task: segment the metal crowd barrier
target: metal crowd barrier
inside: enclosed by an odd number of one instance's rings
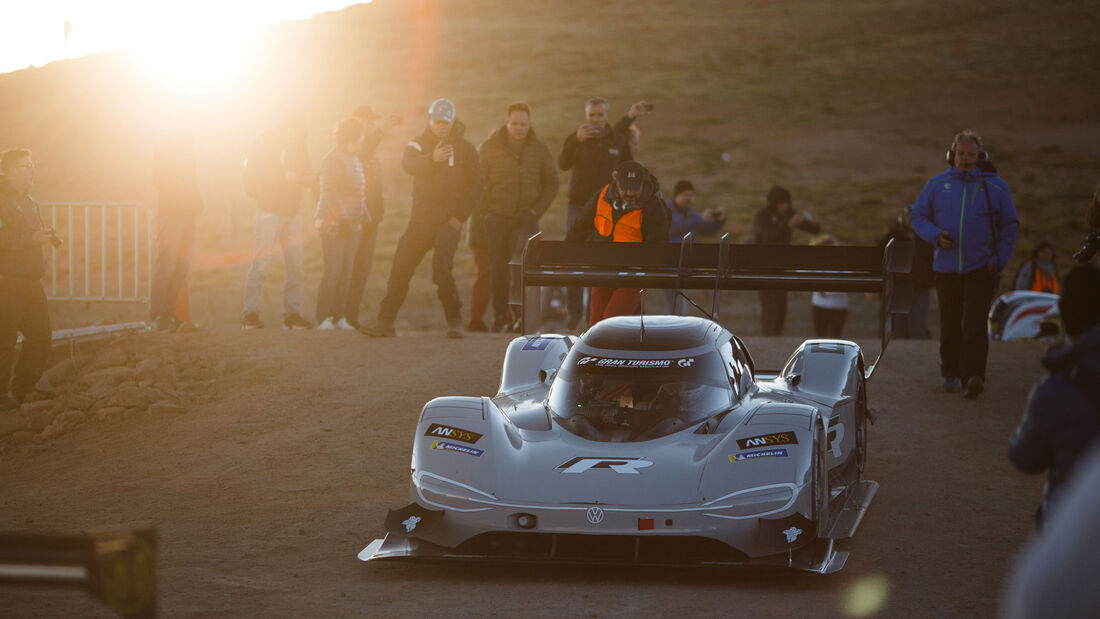
[[[141,203],[84,202],[46,202],[40,204],[44,222],[55,229],[63,242],[61,247],[51,247],[48,294],[51,301],[87,301],[148,303],[151,287],[153,251],[152,211]]]

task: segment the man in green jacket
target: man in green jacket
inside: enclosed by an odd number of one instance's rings
[[[518,286],[518,276],[513,277],[509,269],[510,258],[523,241],[538,231],[538,220],[546,211],[559,190],[559,181],[554,159],[548,146],[537,138],[531,126],[529,104],[518,102],[508,106],[506,124],[494,131],[479,148],[485,188],[480,208],[483,217],[488,243],[494,315],[493,331],[504,331],[515,321],[508,308],[510,280]]]

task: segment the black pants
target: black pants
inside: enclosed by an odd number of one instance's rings
[[[812,314],[815,337],[822,338],[840,338],[846,321],[847,313],[847,309],[835,309],[812,306]]]
[[[11,379],[11,394],[18,399],[34,389],[44,370],[51,347],[52,333],[46,296],[39,279],[9,278],[0,275],[0,377],[3,381],[4,394],[7,390]],[[12,378],[12,368],[16,358],[15,347],[18,332],[22,332],[24,337],[21,353]]]
[[[940,343],[941,375],[946,378],[960,378],[965,383],[971,376],[984,379],[988,353],[988,340],[986,330],[987,315],[998,284],[998,276],[984,267],[966,274],[934,273],[940,311]]]
[[[538,224],[532,213],[527,212],[514,217],[489,214],[484,221],[489,251],[492,301],[495,317],[494,322],[496,326],[508,322],[509,312],[510,286],[519,287],[519,278],[518,267],[512,268],[509,263],[517,251],[522,251],[523,242],[538,230]]]
[[[784,328],[787,309],[787,292],[783,290],[765,290],[759,292],[762,333],[766,336],[777,336],[782,334]]]
[[[437,295],[442,303],[447,321],[461,321],[461,306],[453,273],[453,262],[459,239],[459,232],[453,228],[449,222],[445,221],[438,224],[426,224],[422,222],[411,222],[399,241],[395,253],[385,296],[381,302],[378,316],[380,321],[393,322],[408,292],[409,283],[417,267],[429,250],[433,252],[432,266],[433,280],[437,287]]]

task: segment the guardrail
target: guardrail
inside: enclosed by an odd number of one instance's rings
[[[48,293],[51,301],[80,301],[148,303],[151,287],[153,251],[152,212],[145,205],[137,203],[91,202],[45,202],[40,204],[44,222],[55,229],[65,244],[51,248]]]

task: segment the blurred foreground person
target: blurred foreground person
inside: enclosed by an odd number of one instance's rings
[[[364,124],[366,131],[358,157],[363,170],[365,187],[364,193],[366,209],[369,215],[369,223],[363,225],[349,283],[344,314],[345,321],[357,330],[360,326],[359,315],[363,292],[372,268],[378,231],[384,216],[384,206],[380,166],[374,156],[381,141],[388,131],[401,122],[400,116],[391,114],[384,119],[369,106],[364,105],[356,108],[352,116],[361,120]]]
[[[1095,586],[1096,575],[1100,572],[1100,538],[1095,533],[1100,523],[1100,449],[1094,446],[1082,459],[1066,486],[1058,506],[1042,530],[1019,557],[1002,594],[1002,616],[1007,619],[1090,618],[1100,616],[1100,588]]]
[[[43,249],[48,242],[59,244],[52,231],[43,226],[37,204],[29,194],[34,181],[35,167],[28,149],[9,149],[0,153],[0,383],[3,389],[0,393],[0,411],[16,409],[29,392],[33,391],[44,370],[51,347],[52,334],[46,296],[40,280],[45,272]],[[15,347],[19,331],[23,333],[24,339],[17,365]]]
[[[1024,417],[1009,442],[1008,455],[1014,466],[1027,473],[1038,473],[1049,470],[1049,477],[1036,518],[1037,527],[1048,517],[1052,507],[1057,511],[1060,487],[1069,476],[1078,459],[1100,434],[1100,269],[1091,265],[1076,267],[1067,277],[1063,293],[1059,300],[1059,309],[1068,341],[1063,347],[1052,349],[1042,360],[1042,364],[1050,373],[1031,390]]]
[[[674,185],[673,196],[667,203],[669,218],[669,242],[680,243],[685,235],[689,235],[693,242],[700,235],[709,236],[717,234],[723,229],[726,221],[725,211],[718,208],[707,208],[701,214],[693,208],[696,197],[694,185],[689,180],[680,180]],[[678,298],[675,290],[662,290],[667,304],[667,310],[670,314],[683,315],[687,309],[687,301],[681,297]]]
[[[1019,223],[1008,185],[997,176],[996,170],[983,150],[981,136],[968,129],[956,135],[947,155],[949,170],[928,181],[912,209],[912,225],[917,234],[935,247],[933,270],[940,312],[940,353],[942,386],[945,391],[955,391],[965,384],[964,397],[975,400],[984,390],[988,349],[987,316],[998,285],[999,275],[1012,255]]]
[[[661,198],[657,179],[639,162],[629,161],[620,164],[612,175],[612,182],[593,195],[567,234],[566,240],[623,243],[668,243],[668,211]],[[642,291],[637,288],[591,288],[589,327],[606,318],[633,314],[638,310]]]
[[[265,327],[259,316],[260,297],[273,255],[277,248],[281,249],[285,266],[283,311],[283,326],[287,329],[310,329],[313,325],[300,316],[303,278],[301,215],[299,209],[304,189],[313,185],[314,178],[309,172],[305,115],[299,108],[286,111],[277,126],[261,135],[250,151],[245,167],[245,189],[257,202],[254,229],[254,256],[245,281],[243,310],[241,322],[245,330]]]
[[[194,127],[188,122],[183,122],[158,145],[153,161],[153,183],[158,193],[158,203],[155,250],[150,296],[150,317],[156,330],[170,330],[179,326],[173,316],[182,287],[189,271],[194,251],[196,219],[204,207],[198,185]]]
[[[812,234],[818,234],[821,229],[810,211],[800,212],[791,208],[791,194],[787,189],[774,185],[767,194],[767,205],[756,213],[754,220],[754,243],[772,245],[790,245],[792,230],[796,228]],[[761,313],[762,333],[766,336],[780,336],[784,329],[787,310],[787,290],[765,290],[759,292]]]
[[[371,223],[365,204],[365,184],[362,166],[357,156],[363,139],[363,122],[350,116],[339,122],[334,133],[337,144],[322,159],[320,179],[320,194],[314,219],[315,225],[320,234],[323,249],[324,271],[318,292],[317,309],[318,329],[326,330],[337,329],[354,330],[344,316],[348,288],[363,226]]]
[[[1053,246],[1049,243],[1044,242],[1036,246],[1029,259],[1021,267],[1016,278],[1014,289],[1021,290],[1059,294],[1060,285],[1057,266]]]
[[[484,181],[484,190],[481,205],[489,254],[494,316],[493,331],[498,332],[511,328],[515,320],[509,308],[510,284],[518,286],[518,273],[512,273],[509,262],[517,248],[539,230],[538,221],[549,207],[559,189],[558,176],[553,157],[548,146],[537,138],[531,124],[531,110],[527,103],[517,102],[508,106],[505,124],[493,132],[479,148]]]
[[[892,319],[892,336],[901,339],[930,339],[927,321],[932,283],[933,247],[913,232],[911,221],[911,207],[904,207],[877,246],[883,251],[889,241],[910,241],[914,244],[912,265],[909,275],[913,284],[913,295],[908,315],[894,315]]]
[[[446,337],[462,338],[461,304],[453,275],[453,261],[463,223],[473,211],[481,195],[482,180],[477,151],[471,143],[464,139],[465,125],[457,119],[454,103],[447,99],[436,99],[428,110],[428,125],[422,134],[409,142],[403,154],[402,166],[413,177],[412,210],[408,227],[398,242],[385,296],[380,305],[377,322],[373,325],[361,327],[360,332],[372,337],[390,337],[395,335],[394,322],[408,292],[409,283],[417,267],[429,250],[433,251],[432,270],[438,297],[443,306],[447,325]]]
[[[631,106],[627,114],[613,126],[609,125],[609,104],[606,99],[597,97],[587,101],[584,107],[586,122],[566,137],[558,158],[558,166],[563,171],[573,170],[569,184],[566,230],[571,229],[581,212],[594,194],[604,188],[619,163],[633,159],[630,143],[632,138],[630,129],[635,119],[648,114],[652,107],[644,101],[638,101]],[[567,291],[567,329],[572,330],[578,325],[584,316],[583,287],[570,287]]]

